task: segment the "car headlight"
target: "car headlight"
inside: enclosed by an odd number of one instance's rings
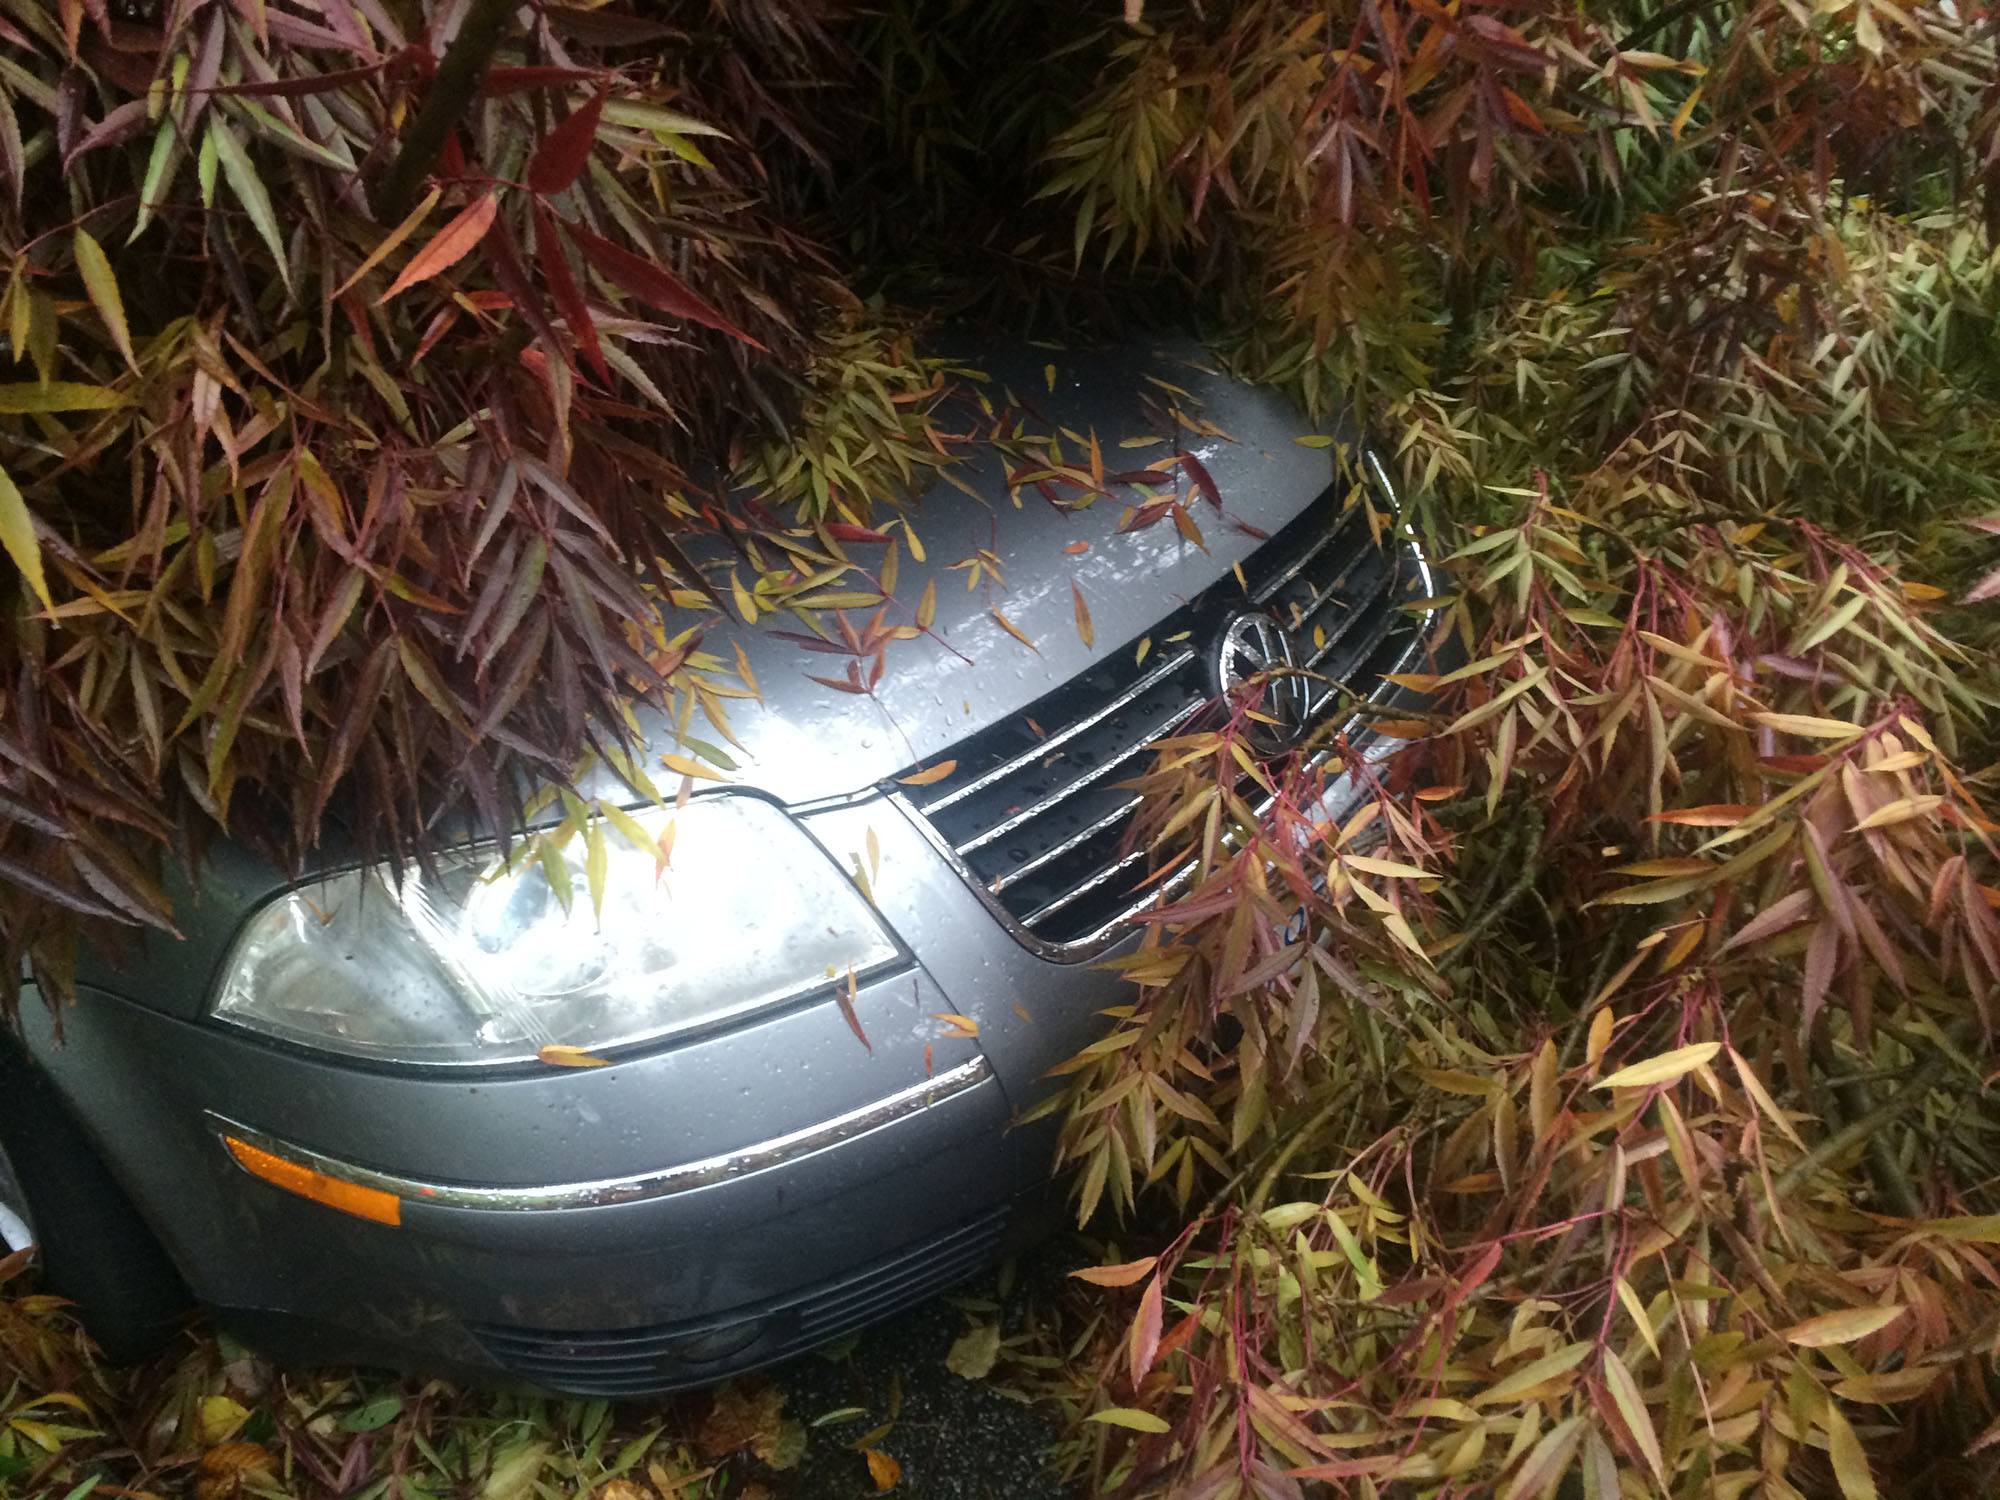
[[[713,794],[637,817],[655,837],[674,824],[670,861],[663,872],[651,852],[606,829],[602,909],[591,906],[585,840],[575,837],[551,857],[564,864],[573,898],[566,904],[537,860],[502,869],[491,847],[444,858],[433,876],[406,869],[400,882],[383,866],[342,873],[292,891],[254,913],[232,948],[213,1013],[219,1018],[274,1037],[374,1061],[460,1064],[522,1062],[552,1045],[595,1051],[662,1038],[773,1005],[894,960],[899,951],[862,897],[803,830],[780,809],[748,795]]]

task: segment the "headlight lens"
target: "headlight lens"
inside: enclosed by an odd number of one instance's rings
[[[214,1011],[219,1018],[283,1039],[378,1062],[499,1063],[531,1059],[549,1044],[600,1050],[663,1037],[755,1010],[896,959],[897,949],[863,898],[784,812],[751,796],[714,794],[638,818],[654,836],[674,824],[670,865],[660,874],[654,856],[608,828],[602,911],[590,901],[585,840],[573,838],[558,854],[574,896],[566,905],[539,862],[501,871],[491,849],[445,858],[435,878],[407,870],[400,887],[382,867],[347,872],[289,893],[256,912],[234,945]]]

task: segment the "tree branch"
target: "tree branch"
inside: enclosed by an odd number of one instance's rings
[[[451,131],[476,95],[515,8],[515,0],[473,0],[468,13],[440,65],[416,117],[404,136],[400,152],[371,195],[373,211],[383,223],[396,223],[406,215],[416,200],[418,189],[436,165]]]

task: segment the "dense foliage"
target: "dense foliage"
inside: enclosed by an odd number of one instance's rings
[[[1099,13],[1024,1],[566,6],[172,3],[156,14],[0,0],[0,233],[13,378],[0,386],[0,595],[0,959],[27,948],[58,978],[76,914],[170,923],[153,854],[223,826],[294,857],[340,817],[400,850],[461,802],[503,822],[528,785],[618,748],[633,700],[720,722],[745,684],[695,629],[716,612],[849,627],[857,675],[914,625],[859,629],[894,580],[854,568],[842,545],[979,433],[903,331],[900,304],[1057,328],[1151,314],[1199,318],[1235,366],[1320,408],[1359,399],[1446,569],[1429,628],[1465,654],[1386,764],[1333,737],[1244,781],[1241,724],[1166,745],[1149,777],[1149,832],[1198,864],[1121,969],[1132,995],[1057,1102],[1084,1219],[1164,1205],[1189,1222],[1155,1254],[1093,1272],[1108,1312],[1067,1353],[1072,1471],[1097,1493],[1291,1497],[1314,1476],[1344,1494],[1863,1495],[1993,1487],[2000,1303],[1991,1030],[2000,962],[1991,736],[2000,453],[1994,242],[2000,87],[1992,23],[1969,7],[1885,0],[1107,3]],[[769,564],[712,598],[678,538],[717,525],[763,539]],[[1301,811],[1343,769],[1366,790],[1344,827],[1316,830]],[[751,509],[696,482],[723,467],[762,491]]]

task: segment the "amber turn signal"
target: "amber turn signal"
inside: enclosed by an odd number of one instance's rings
[[[400,1226],[401,1202],[395,1195],[340,1180],[271,1153],[225,1133],[223,1140],[235,1160],[253,1175],[291,1193],[351,1215],[390,1226]]]

